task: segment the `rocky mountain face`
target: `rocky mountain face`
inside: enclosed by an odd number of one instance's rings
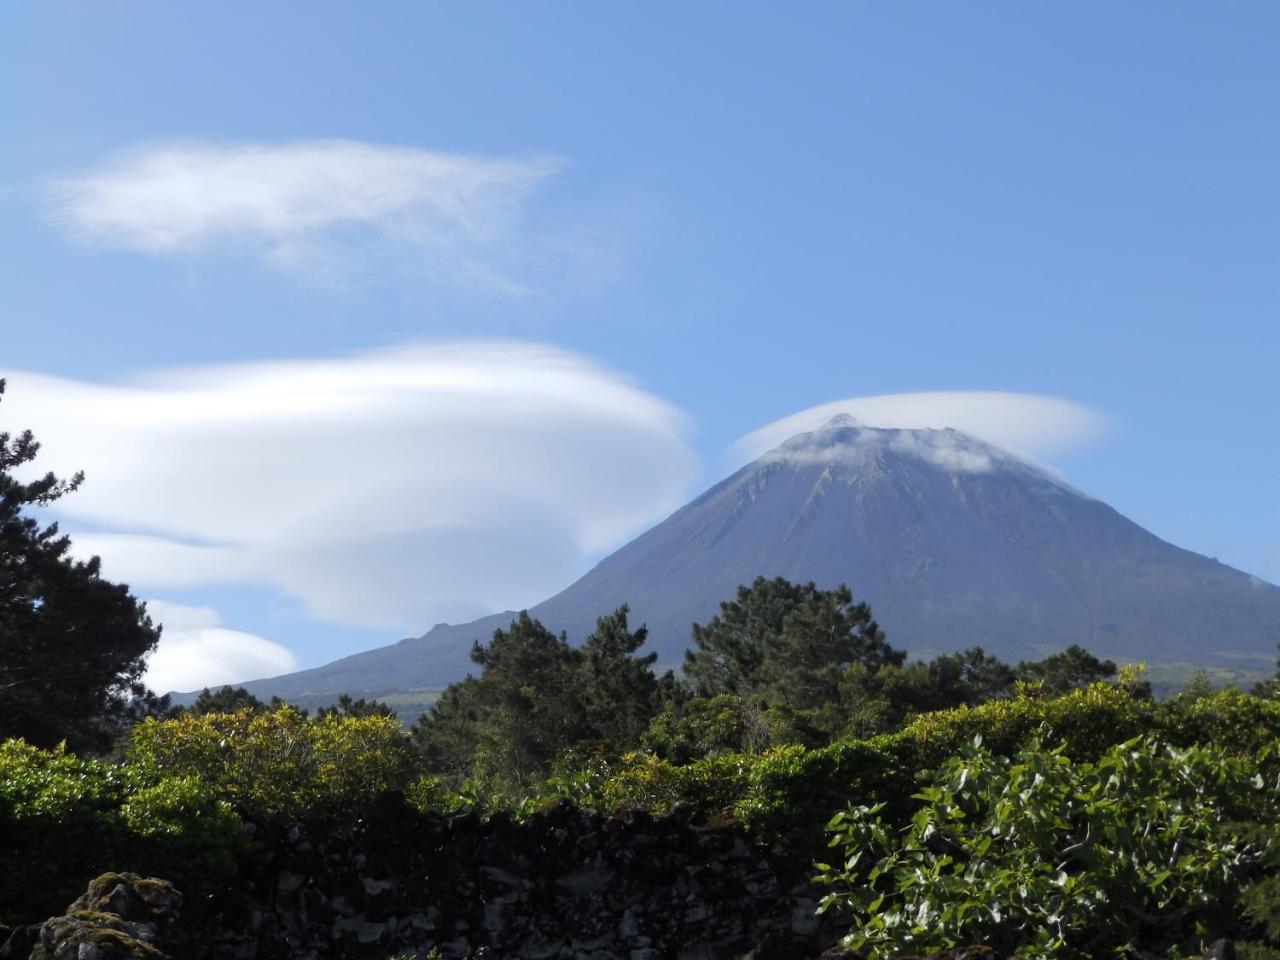
[[[634,623],[647,623],[660,663],[679,663],[693,622],[705,622],[739,586],[761,576],[850,585],[856,598],[869,601],[892,645],[923,655],[980,645],[1007,660],[1041,657],[1075,643],[1115,660],[1269,667],[1280,639],[1280,588],[1160,539],[1047,471],[955,430],[872,429],[840,416],[820,430],[798,435],[716,485],[664,521],[609,556],[574,584],[529,612],[577,641],[593,628],[595,618],[628,602]],[[423,636],[280,678],[245,685],[260,696],[316,697],[438,687],[468,672],[470,645],[510,622],[509,611],[464,625],[438,625]]]

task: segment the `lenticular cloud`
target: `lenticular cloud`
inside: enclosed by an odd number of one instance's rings
[[[256,635],[222,628],[217,611],[206,607],[192,607],[150,599],[147,603],[148,614],[164,628],[158,646],[148,657],[145,680],[150,687],[160,692],[215,687],[283,674],[298,669],[297,657],[283,646]]]
[[[1075,449],[1098,436],[1104,428],[1104,417],[1087,407],[1057,398],[1031,394],[987,391],[920,392],[916,393],[857,397],[819,405],[783,418],[745,435],[733,447],[735,457],[742,460],[754,459],[794,435],[818,429],[838,415],[845,414],[870,427],[906,429],[954,429],[1033,462]]]
[[[3,412],[5,425],[32,427],[43,443],[39,468],[88,474],[82,490],[58,503],[79,554],[99,553],[107,575],[147,590],[243,582],[273,585],[297,600],[311,616],[334,622],[418,632],[438,620],[457,620],[538,601],[580,573],[586,558],[679,506],[695,473],[695,461],[684,439],[685,420],[676,409],[572,353],[526,343],[441,343],[368,353],[344,359],[262,363],[162,371],[125,385],[101,385],[11,371]]]

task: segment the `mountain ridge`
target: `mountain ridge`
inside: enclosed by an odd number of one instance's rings
[[[1162,540],[1044,467],[957,431],[869,427],[839,416],[821,429],[796,435],[725,478],[603,560],[566,589],[529,609],[531,615],[580,642],[599,617],[628,602],[634,623],[646,622],[661,664],[679,663],[693,622],[705,622],[741,583],[776,575],[829,587],[846,581],[857,599],[868,601],[892,644],[920,656],[977,645],[1008,659],[1035,658],[1077,642],[1097,654],[1130,661],[1271,664],[1280,634],[1280,588]],[[485,642],[516,615],[507,610],[464,625],[438,624],[423,635],[293,674],[243,684],[254,693],[289,698],[439,687],[468,673],[472,642]]]

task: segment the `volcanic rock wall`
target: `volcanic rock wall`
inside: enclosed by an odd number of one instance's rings
[[[418,954],[438,947],[446,957],[477,956],[589,960],[740,957],[754,950],[789,957],[816,956],[837,937],[815,914],[817,893],[809,882],[809,867],[778,850],[756,847],[737,825],[699,823],[688,809],[657,819],[638,810],[612,818],[559,802],[519,823],[504,814],[421,815],[389,796],[359,825],[324,835],[309,834],[298,827],[255,831],[258,853],[250,859],[235,891],[210,904],[213,934],[202,942],[200,955],[208,960],[263,960]]]

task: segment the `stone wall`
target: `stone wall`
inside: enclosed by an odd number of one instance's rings
[[[815,914],[817,893],[808,881],[809,867],[780,850],[757,847],[734,823],[700,823],[692,811],[677,809],[661,819],[636,811],[612,819],[559,802],[520,823],[503,814],[420,815],[390,795],[355,827],[322,835],[297,827],[254,831],[258,847],[234,892],[209,905],[214,934],[202,940],[200,956],[209,960],[263,960],[418,954],[437,947],[447,957],[477,956],[590,960],[684,958],[696,960],[745,956],[815,957],[838,938]]]

